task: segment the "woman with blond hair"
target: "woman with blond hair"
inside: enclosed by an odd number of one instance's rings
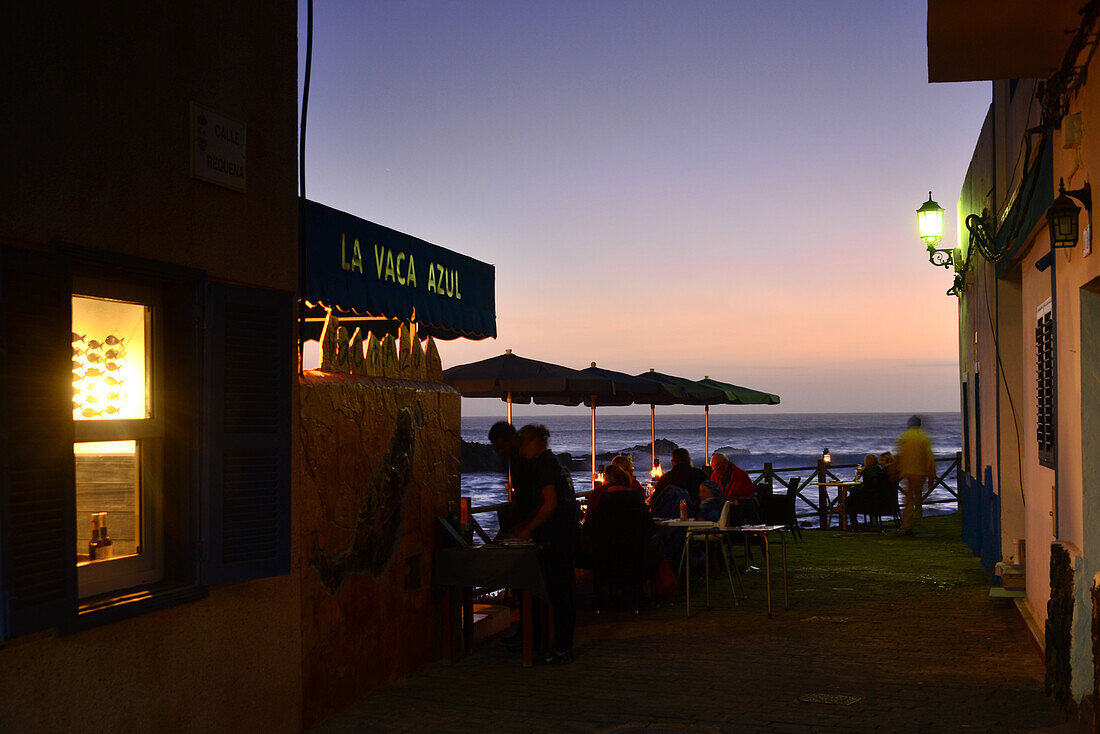
[[[629,487],[640,493],[644,496],[644,490],[635,477],[635,469],[632,457],[627,454],[618,454],[612,461],[612,465],[620,467],[629,479]]]

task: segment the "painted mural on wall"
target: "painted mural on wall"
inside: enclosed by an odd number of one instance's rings
[[[317,570],[326,589],[335,596],[347,575],[361,573],[380,574],[392,558],[402,523],[402,510],[412,473],[417,431],[424,426],[423,408],[420,401],[399,410],[388,448],[363,491],[350,540],[341,550],[331,553],[322,548],[315,533],[310,554],[310,566]],[[441,376],[441,367],[434,341],[429,338],[426,353],[421,347],[411,323],[401,325],[399,350],[391,334],[380,341],[370,334],[365,346],[358,328],[350,336],[331,311],[327,316],[321,339],[321,372],[410,379],[423,379],[436,372]]]
[[[442,370],[433,340],[419,341],[411,324],[383,340],[347,333],[335,318],[328,318],[323,332],[321,368],[301,374],[298,393],[299,487],[295,514],[300,540],[295,547],[302,599],[301,622],[303,657],[303,719],[307,727],[346,707],[372,689],[398,679],[438,656],[439,607],[430,590],[431,558],[440,541],[435,521],[459,497],[461,397],[442,380]]]
[[[412,472],[412,463],[416,441],[416,432],[424,425],[422,407],[418,403],[413,407],[402,408],[398,413],[396,426],[387,451],[364,492],[356,519],[351,540],[343,549],[331,555],[321,548],[315,535],[309,564],[319,572],[322,583],[330,594],[336,594],[348,574],[359,573],[379,574],[385,568],[393,554],[402,520],[401,513]]]

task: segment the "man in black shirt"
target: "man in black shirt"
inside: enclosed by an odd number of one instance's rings
[[[538,508],[538,500],[528,476],[531,469],[530,463],[521,458],[519,450],[520,442],[518,433],[513,425],[505,421],[499,421],[491,427],[488,436],[491,445],[504,462],[504,469],[508,476],[507,488],[509,501],[509,506],[498,511],[498,519],[502,533],[510,533],[516,525],[530,519]]]
[[[549,663],[567,663],[573,660],[573,636],[576,620],[573,586],[576,553],[579,540],[579,510],[570,475],[564,470],[548,447],[549,431],[542,425],[526,425],[519,432],[519,454],[529,465],[529,473],[525,479],[534,492],[538,505],[533,516],[517,524],[512,532],[518,539],[533,538],[543,547],[543,567],[554,618],[554,639],[552,648],[542,660]]]
[[[671,485],[679,487],[687,492],[694,507],[699,507],[699,488],[702,482],[710,478],[708,474],[693,466],[688,450],[683,448],[676,448],[671,455],[672,467],[668,473],[662,475],[656,482],[654,496],[655,498],[667,487]]]

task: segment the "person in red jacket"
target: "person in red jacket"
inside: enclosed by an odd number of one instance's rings
[[[726,498],[730,501],[737,516],[735,520],[735,524],[759,524],[761,520],[759,506],[755,494],[755,488],[748,474],[734,463],[724,454],[716,452],[711,456],[712,480],[718,484]]]

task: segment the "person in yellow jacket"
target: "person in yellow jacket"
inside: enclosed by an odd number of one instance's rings
[[[895,448],[897,471],[900,478],[904,502],[902,521],[903,534],[912,535],[914,523],[921,513],[921,502],[924,486],[935,478],[935,464],[928,436],[921,429],[922,421],[920,417],[914,415],[909,418],[906,431],[898,437]]]

